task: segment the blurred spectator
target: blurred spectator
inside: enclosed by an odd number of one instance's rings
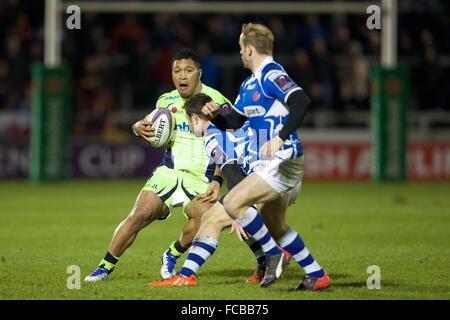
[[[331,47],[334,53],[338,55],[345,53],[346,49],[349,45],[351,41],[351,34],[350,30],[347,25],[343,24],[339,24],[336,28],[332,34],[332,38],[330,42]]]
[[[289,38],[285,28],[286,28],[285,23],[284,25],[283,20],[278,17],[273,17],[269,19],[268,26],[274,34],[275,40],[274,47],[275,45],[275,51],[279,54],[283,54],[291,52],[292,48],[291,45],[292,41]]]
[[[159,14],[153,17],[152,33],[151,40],[153,46],[159,47],[163,47],[168,46],[175,41],[176,37],[176,33],[173,27],[175,25],[176,17],[175,15],[163,14]]]
[[[332,109],[334,90],[334,78],[335,74],[333,58],[329,52],[324,38],[316,37],[313,42],[313,51],[312,58],[314,70],[314,80],[315,86],[314,95],[318,96],[316,102],[322,107],[326,109]]]
[[[134,100],[134,108],[147,108],[155,101],[152,101],[153,97],[155,94],[154,78],[152,75],[152,62],[153,58],[149,41],[141,41],[138,46],[137,55],[132,64],[134,77],[132,79],[132,85],[134,89],[135,93]]]
[[[307,52],[303,49],[299,49],[295,51],[293,58],[293,65],[290,73],[293,80],[297,82],[306,92],[310,92],[311,85],[313,84],[314,78],[314,70],[309,56]]]
[[[7,54],[7,58],[9,65],[10,72],[9,75],[10,84],[9,88],[10,100],[6,107],[12,109],[19,109],[23,102],[26,87],[29,82],[29,59],[26,51],[24,47],[25,45],[18,36],[13,34],[9,36],[6,40]]]
[[[8,99],[10,96],[10,90],[9,85],[10,87],[10,82],[8,81],[9,77],[9,66],[8,62],[4,60],[0,60],[0,111],[2,108],[7,109],[8,109],[8,105],[9,103]]]
[[[129,140],[129,133],[127,130],[121,129],[118,125],[116,120],[112,114],[108,114],[103,120],[103,124],[101,133],[101,137],[107,142],[114,143],[118,143],[125,142]]]
[[[439,42],[442,46],[442,53],[446,54],[450,54],[450,15],[447,15],[441,14],[439,18],[440,28],[439,27],[440,30],[437,36],[439,36],[440,37]]]
[[[16,21],[14,25],[12,26],[11,30],[11,34],[12,34],[20,38],[20,40],[24,42],[29,40],[31,35],[31,27],[29,23],[28,17],[27,15],[22,13],[18,16]]]
[[[210,44],[202,40],[197,47],[197,52],[199,56],[202,70],[202,77],[201,79],[203,83],[214,88],[218,88],[220,79],[220,69],[219,64],[214,54],[212,54]]]
[[[368,108],[369,90],[368,92],[369,78],[369,64],[366,57],[363,54],[362,45],[358,42],[352,40],[347,54],[340,57],[338,61],[338,83],[340,84],[339,89],[340,98],[344,104],[344,108],[349,109],[357,109]]]
[[[140,26],[138,22],[138,18],[133,14],[127,14],[120,23],[116,25],[112,32],[111,36],[112,44],[112,49],[118,51],[135,51],[138,43],[146,37],[146,33],[144,29]]]
[[[153,64],[153,78],[158,79],[157,83],[153,84],[155,87],[155,91],[158,96],[165,92],[173,90],[172,72],[171,65],[172,56],[176,50],[172,50],[169,48],[162,48],[158,50],[155,56]]]
[[[311,59],[305,49],[297,49],[294,54],[293,64],[291,69],[290,74],[293,80],[300,86],[309,94],[312,100],[314,105],[317,105],[320,100],[320,92],[313,89],[319,85],[314,83],[314,69],[311,63]]]
[[[399,50],[399,54],[405,56],[414,56],[417,51],[417,50],[414,45],[414,42],[412,38],[411,33],[407,30],[401,30],[400,33]]]
[[[224,37],[226,29],[225,22],[225,17],[217,15],[210,17],[207,21],[207,28],[206,33],[211,41],[210,42],[211,47],[214,52],[232,52],[232,48],[229,48],[227,39],[228,38]],[[235,40],[237,46],[237,38],[233,39]]]
[[[108,89],[103,88],[99,88],[94,91],[93,96],[91,107],[89,111],[89,121],[88,125],[90,132],[96,133],[104,131],[104,126],[108,124],[104,121],[113,111],[117,110],[116,100]]]
[[[304,27],[298,30],[297,37],[297,47],[302,48],[311,53],[314,49],[314,43],[316,39],[325,39],[325,31],[323,27],[320,23],[319,18],[315,15],[307,15],[305,20],[306,20]]]
[[[424,60],[421,64],[421,66],[418,70],[417,79],[421,84],[418,89],[419,106],[427,106],[427,108],[436,109],[445,108],[449,104],[445,102],[445,98],[450,93],[445,91],[444,82],[444,72],[437,64],[437,54],[434,46],[430,45],[425,48]]]

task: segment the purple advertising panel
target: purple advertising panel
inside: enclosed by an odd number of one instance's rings
[[[164,154],[165,149],[155,149],[139,141],[134,143],[98,143],[76,142],[72,143],[70,160],[70,177],[75,178],[92,178],[96,179],[113,178],[131,178],[140,177],[147,178],[160,163]],[[0,179],[6,179],[27,178],[29,170],[29,149],[28,144],[14,144],[2,143],[0,146]]]
[[[70,177],[75,178],[111,179],[116,178],[148,178],[160,162],[165,150],[152,148],[144,142],[137,141],[132,143],[118,143],[114,144],[79,142],[72,143],[71,152]],[[371,176],[371,162],[370,143],[364,142],[347,141],[333,142],[328,141],[320,142],[304,142],[305,158],[305,180],[369,180]],[[448,181],[450,177],[450,142],[417,142],[411,141],[408,148],[408,179],[426,181]],[[0,179],[24,179],[28,177],[29,160],[28,145],[24,144],[0,143]]]
[[[27,178],[29,170],[29,149],[28,144],[15,144],[5,142],[7,143],[0,143],[0,179],[6,179]]]
[[[148,177],[159,164],[163,156],[164,150],[156,149],[152,148],[145,144],[141,143],[113,144],[95,143],[91,144],[81,143],[72,143],[71,170],[71,177],[96,178],[118,178],[141,177]]]

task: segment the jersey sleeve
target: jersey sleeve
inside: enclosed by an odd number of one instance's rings
[[[263,77],[262,86],[265,94],[286,103],[291,93],[298,90],[302,90],[289,76],[284,70],[280,69],[270,69]]]
[[[232,107],[235,111],[244,116],[246,116],[244,109],[243,102],[243,97],[242,99],[243,91],[243,83],[240,88],[239,94],[235,101],[234,105],[232,105]]]
[[[229,113],[231,110],[231,102],[223,95],[218,91],[217,90],[213,90],[209,88],[209,91],[206,92],[212,99],[215,103],[219,105],[220,113],[221,114],[223,115]]]
[[[210,163],[214,163],[218,165],[225,163],[227,159],[226,154],[223,149],[224,146],[222,141],[223,139],[221,131],[218,129],[211,129],[213,130],[208,130],[204,140],[205,148],[206,153],[210,160]]]

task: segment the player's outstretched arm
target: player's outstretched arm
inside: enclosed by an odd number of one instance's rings
[[[219,114],[219,106],[213,102],[209,102],[202,107],[202,112],[215,126],[224,131],[228,129],[237,129],[241,128],[247,119],[248,118],[240,114],[233,109],[225,115]]]
[[[213,101],[209,101],[211,102],[207,102],[202,108],[202,112],[205,117],[210,120],[214,119],[219,113],[220,109],[218,104]]]

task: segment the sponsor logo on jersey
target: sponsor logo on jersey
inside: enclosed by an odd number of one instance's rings
[[[261,106],[246,106],[245,108],[244,106],[244,111],[247,117],[252,117],[263,116],[265,113],[265,109]]]
[[[180,96],[176,95],[168,95],[170,96],[165,96],[165,100],[174,100],[178,98]]]
[[[261,96],[260,92],[256,91],[255,92],[252,96],[252,100],[255,102],[259,100]]]
[[[175,129],[178,131],[182,131],[192,133],[192,131],[188,124],[189,123],[183,122],[179,124],[176,124]]]
[[[245,89],[247,90],[251,90],[255,88],[256,88],[256,83],[252,83],[248,85],[247,85]]]
[[[274,79],[274,83],[284,92],[286,92],[290,89],[296,85],[286,74],[282,74],[278,76],[278,77]]]

